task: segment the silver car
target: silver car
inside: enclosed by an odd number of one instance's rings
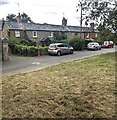
[[[59,56],[63,54],[67,54],[68,53],[73,54],[74,51],[73,47],[69,46],[68,44],[62,43],[53,43],[55,44],[50,44],[48,51],[48,53],[53,55],[54,54]]]
[[[98,44],[100,43],[94,42],[90,42],[89,44],[88,42],[87,49],[90,50],[101,50],[101,45]]]

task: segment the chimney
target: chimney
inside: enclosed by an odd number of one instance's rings
[[[67,19],[64,18],[66,17],[63,17],[62,22],[62,23],[63,26],[67,26]]]
[[[19,12],[18,15],[16,18],[17,22],[20,23],[21,21],[21,16]]]

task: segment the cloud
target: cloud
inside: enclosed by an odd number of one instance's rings
[[[49,11],[51,12],[45,12],[45,14],[53,15],[57,15],[59,13],[53,12]]]
[[[0,0],[0,5],[4,5],[9,3],[9,1],[7,0]]]

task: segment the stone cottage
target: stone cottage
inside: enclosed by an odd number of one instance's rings
[[[81,37],[87,39],[85,38],[90,39],[90,38],[92,39],[98,36],[97,35],[97,34],[92,27],[82,27],[82,32],[81,29],[79,26],[67,26],[67,20],[63,17],[62,21],[62,25],[58,25],[48,24],[44,23],[46,24],[32,23],[22,23],[18,18],[17,22],[13,22],[5,21],[4,24],[2,34],[4,37],[5,38],[11,37],[14,36],[14,37],[23,39],[26,35],[29,39],[36,40],[38,42],[44,38],[51,37],[53,37],[53,34],[57,32],[65,32],[67,36],[68,40],[69,38],[73,38],[75,36],[80,36],[81,34]],[[21,17],[17,17],[19,18]]]

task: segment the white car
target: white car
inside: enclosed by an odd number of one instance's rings
[[[101,45],[98,44],[100,43],[94,42],[90,42],[89,44],[88,42],[87,49],[90,50],[101,50]]]
[[[52,43],[54,44],[50,44],[48,51],[49,54],[55,54],[59,56],[63,54],[67,54],[68,53],[73,54],[74,50],[73,47],[70,46],[70,45],[63,43]]]

